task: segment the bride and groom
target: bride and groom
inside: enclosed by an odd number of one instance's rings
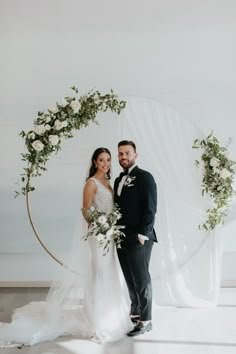
[[[118,340],[125,335],[134,336],[144,333],[152,329],[151,317],[152,311],[152,288],[149,270],[149,263],[153,244],[157,239],[153,228],[156,210],[157,198],[157,193],[155,181],[150,173],[139,168],[136,164],[137,153],[135,144],[131,141],[121,141],[118,145],[118,160],[124,172],[116,179],[113,190],[110,184],[111,153],[105,148],[97,148],[92,157],[89,175],[83,191],[83,216],[87,219],[86,210],[93,206],[96,210],[107,213],[111,211],[114,203],[118,204],[122,215],[119,224],[126,227],[122,230],[126,236],[122,242],[121,247],[116,249],[114,240],[110,244],[109,251],[104,257],[102,249],[94,237],[89,237],[86,250],[90,250],[82,258],[89,262],[83,279],[75,273],[67,273],[65,281],[60,283],[58,288],[52,289],[46,301],[32,302],[14,311],[11,324],[2,323],[0,327],[0,347],[22,344],[32,345],[40,342],[52,340],[62,335],[69,334],[75,335],[80,338],[92,338],[96,341],[103,342]],[[73,254],[77,259],[82,251],[81,244],[73,250]],[[126,282],[129,296],[124,288]],[[85,281],[84,289],[80,286]],[[120,267],[125,279],[124,283]]]
[[[114,202],[119,206],[122,216],[118,224],[125,226],[123,231],[126,236],[122,242],[121,248],[117,248],[118,257],[128,290],[131,303],[128,316],[124,303],[124,295],[117,283],[113,289],[114,278],[118,279],[118,269],[115,263],[115,244],[111,247],[108,255],[103,256],[102,251],[97,245],[95,239],[89,240],[90,244],[94,275],[94,286],[97,288],[101,287],[101,279],[113,269],[109,282],[109,298],[104,297],[100,316],[94,316],[98,320],[95,324],[96,337],[102,337],[100,332],[102,325],[98,318],[106,318],[106,314],[113,312],[116,307],[124,310],[118,311],[115,323],[107,323],[110,332],[117,326],[131,337],[144,333],[152,329],[151,317],[152,313],[152,288],[149,270],[149,264],[153,243],[157,241],[154,226],[157,201],[157,195],[156,184],[153,177],[150,173],[139,168],[136,164],[137,153],[135,144],[131,141],[123,140],[118,145],[118,159],[123,171],[118,178],[116,178],[113,192],[109,182],[110,178],[111,154],[107,148],[97,148],[92,157],[92,162],[87,182],[84,188],[83,203],[84,211],[92,206],[99,211],[108,213],[112,208]],[[101,303],[93,299],[93,312],[98,314]],[[100,290],[96,289],[93,294],[98,294]],[[86,220],[86,210],[84,216]]]

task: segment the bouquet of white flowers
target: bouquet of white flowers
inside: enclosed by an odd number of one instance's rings
[[[117,205],[115,203],[112,210],[108,214],[92,209],[85,210],[87,215],[86,219],[88,220],[89,226],[87,234],[82,238],[86,241],[90,237],[96,238],[100,247],[103,247],[103,255],[107,254],[109,250],[109,246],[112,239],[116,242],[117,248],[121,248],[121,243],[125,235],[121,230],[125,227],[117,224],[117,222],[122,216]]]

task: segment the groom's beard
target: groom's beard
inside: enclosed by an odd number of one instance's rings
[[[130,161],[124,160],[125,161],[121,161],[123,160],[119,161],[120,166],[125,170],[129,169],[131,167],[135,164],[135,159],[134,159]]]

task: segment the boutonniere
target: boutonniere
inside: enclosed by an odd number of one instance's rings
[[[130,187],[135,185],[132,183],[136,178],[136,176],[128,176],[124,183],[125,188],[126,187]]]

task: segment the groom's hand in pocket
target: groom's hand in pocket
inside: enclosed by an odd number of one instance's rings
[[[144,245],[145,240],[143,239],[139,236],[138,235],[138,239],[141,244]]]

